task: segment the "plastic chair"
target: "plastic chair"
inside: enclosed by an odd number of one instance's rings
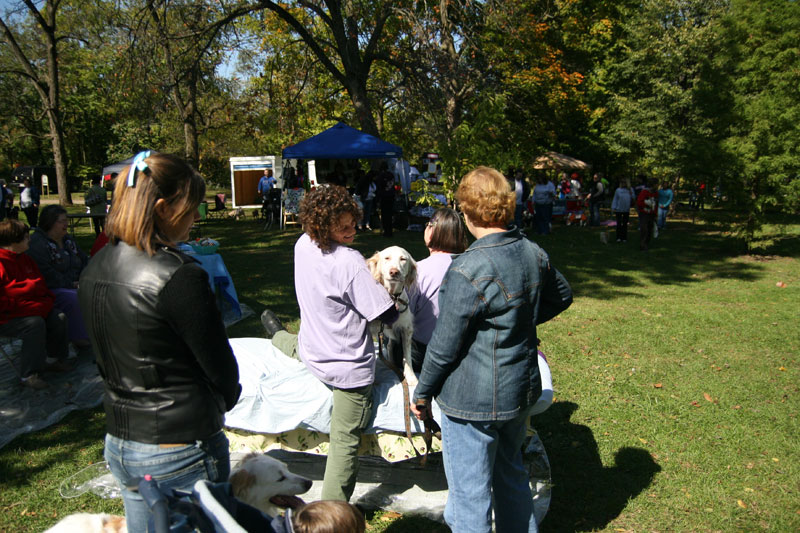
[[[284,228],[288,225],[300,225],[299,216],[299,205],[305,193],[305,189],[288,189],[283,202],[282,221],[281,227]]]
[[[214,196],[215,205],[212,209],[208,209],[208,217],[212,218],[216,218],[223,217],[227,209],[225,204],[226,198],[226,193],[219,193]]]

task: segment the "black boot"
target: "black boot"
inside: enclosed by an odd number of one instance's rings
[[[262,312],[260,319],[267,338],[271,339],[277,332],[285,329],[280,320],[274,312],[268,309],[267,309]]]

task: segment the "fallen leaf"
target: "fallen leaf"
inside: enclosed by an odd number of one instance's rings
[[[712,402],[712,404],[714,400],[713,399],[708,393],[704,393],[704,397],[708,402]]]
[[[780,368],[779,366],[779,371],[786,371],[786,368],[782,366]]]
[[[387,511],[381,516],[381,520],[385,521],[392,520],[399,518],[403,515],[402,514],[397,512],[391,511]]]
[[[746,510],[747,506],[740,498],[737,502],[738,506]]]
[[[692,400],[691,405],[696,406],[700,406],[699,402],[697,401],[693,401]]]
[[[657,383],[653,384],[654,389],[655,388],[660,389],[663,387],[662,384],[663,383]]]
[[[776,286],[780,288],[786,288],[787,286],[787,284],[782,281],[780,281],[776,283]]]
[[[772,461],[777,463],[778,461],[779,463],[779,459],[774,457],[773,456]]]
[[[741,406],[739,405],[735,405],[731,408],[736,409],[741,409]]]
[[[755,490],[749,487],[745,487],[744,490],[746,492],[755,492]]]
[[[644,443],[642,444],[646,444],[649,442],[646,439],[639,437],[640,442]]]

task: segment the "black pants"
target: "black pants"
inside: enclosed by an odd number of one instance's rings
[[[629,211],[624,212],[615,212],[616,222],[616,239],[618,240],[627,241],[627,234],[629,218]]]
[[[655,215],[653,214],[640,213],[640,250],[648,250],[653,230]]]
[[[47,317],[33,316],[14,318],[5,323],[0,325],[0,335],[22,339],[22,344],[20,360],[20,372],[23,377],[27,377],[44,367],[47,355],[58,359],[65,359],[68,355],[67,320],[66,315],[54,307]]]
[[[380,200],[381,220],[383,232],[383,235],[387,237],[392,237],[393,210],[394,204],[394,198],[383,198]]]
[[[105,215],[100,216],[91,216],[96,235],[99,235],[103,231],[105,224]]]
[[[28,225],[32,228],[38,226],[38,213],[39,209],[38,206],[33,206],[31,207],[23,208],[23,212],[24,212],[28,221]]]

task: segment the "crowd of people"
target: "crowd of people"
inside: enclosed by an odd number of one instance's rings
[[[5,288],[0,304],[0,333],[22,337],[23,385],[37,389],[48,386],[39,373],[70,370],[67,345],[91,346],[103,380],[106,417],[105,459],[122,489],[128,531],[145,531],[149,510],[139,493],[126,487],[140,475],[154,474],[162,488],[190,488],[196,480],[226,481],[230,470],[229,445],[223,429],[224,414],[235,405],[241,392],[238,369],[206,272],[177,246],[187,239],[205,194],[205,182],[190,165],[174,155],[143,152],[116,178],[113,207],[100,225],[109,242],[90,261],[69,234],[66,210],[57,204],[45,206],[33,231],[17,219],[0,221],[0,277]],[[520,213],[520,198],[531,193],[521,172],[511,182],[495,169],[480,166],[463,177],[456,193],[459,211],[446,206],[435,211],[422,235],[430,256],[418,262],[418,281],[407,304],[414,310],[413,366],[420,379],[409,407],[420,420],[431,416],[431,402],[436,400],[442,412],[443,457],[449,489],[445,519],[454,531],[490,531],[493,518],[498,531],[537,531],[528,477],[522,462],[522,446],[531,409],[541,392],[535,327],[566,309],[573,301],[569,284],[551,263],[545,251],[524,236],[514,222]],[[365,211],[346,188],[332,183],[311,189],[302,199],[299,215],[303,231],[294,248],[295,290],[301,318],[299,335],[288,334],[275,314],[265,310],[261,321],[274,346],[299,360],[333,392],[330,438],[321,499],[348,502],[358,477],[358,446],[372,416],[376,358],[368,322],[379,319],[388,328],[398,319],[398,304],[372,276],[362,255],[352,247],[359,225],[365,227]],[[381,207],[382,217],[392,215],[386,197],[394,198],[394,178],[385,163],[358,188]],[[533,188],[534,201],[544,204],[557,193],[543,181]],[[87,204],[104,195],[90,189],[86,194]],[[275,186],[266,172],[264,191]],[[383,233],[392,236],[390,218]],[[467,232],[476,239],[468,247]]]
[[[631,187],[630,182],[627,178],[620,179],[612,193],[611,185],[601,172],[594,173],[588,183],[584,184],[579,174],[563,172],[557,185],[543,173],[538,174],[532,192],[524,170],[511,168],[505,175],[515,192],[515,225],[522,229],[530,225],[531,219],[536,233],[542,235],[552,232],[553,212],[556,201],[563,201],[565,206],[563,215],[567,223],[586,223],[590,226],[604,225],[601,209],[609,208],[614,217],[616,242],[627,242],[628,226],[631,210],[635,209],[639,218],[640,238],[640,249],[647,250],[652,239],[665,229],[668,216],[674,207],[674,194],[671,184],[665,180],[659,184],[658,180],[640,176],[636,187]]]

